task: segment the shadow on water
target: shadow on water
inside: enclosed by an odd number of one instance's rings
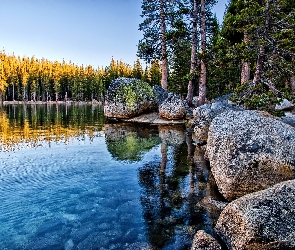
[[[194,234],[201,229],[211,234],[221,209],[213,203],[221,199],[207,162],[204,158],[204,151],[201,147],[194,145],[191,134],[182,126],[151,126],[123,123],[106,123],[106,119],[103,115],[103,107],[90,105],[6,105],[0,112],[0,141],[2,151],[13,150],[23,144],[30,147],[36,147],[40,144],[61,141],[67,143],[73,138],[82,138],[86,136],[95,140],[96,133],[102,133],[106,136],[93,144],[101,149],[96,149],[88,145],[80,144],[76,147],[64,149],[60,146],[57,150],[50,153],[40,150],[40,157],[33,154],[26,156],[16,154],[13,158],[4,154],[5,166],[0,169],[5,179],[0,186],[0,193],[6,195],[3,209],[13,207],[12,211],[7,209],[7,213],[15,218],[0,217],[8,226],[0,232],[0,244],[3,240],[4,233],[11,232],[5,239],[6,244],[19,246],[12,237],[8,240],[11,235],[17,239],[22,232],[22,249],[49,249],[53,246],[57,249],[136,249],[190,249]],[[27,208],[15,207],[21,204],[27,204]],[[34,230],[23,231],[33,226],[34,221]],[[54,153],[59,159],[49,156]],[[20,201],[15,200],[17,194]],[[9,190],[14,191],[8,194]]]

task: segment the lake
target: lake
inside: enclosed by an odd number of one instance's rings
[[[207,197],[219,197],[201,147],[194,145],[191,134],[182,126],[147,126],[107,121],[103,114],[103,107],[98,105],[64,104],[65,105],[45,104],[31,105],[5,105],[0,107],[0,156],[1,160],[0,173],[0,243],[1,249],[132,249],[189,249],[195,232],[200,228],[212,234],[212,228],[218,217],[216,212],[203,205]]]

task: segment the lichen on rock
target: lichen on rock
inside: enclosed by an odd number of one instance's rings
[[[295,180],[292,180],[280,183],[268,189],[250,194],[244,196],[232,202],[224,209],[219,218],[215,228],[220,237],[225,241],[229,249],[237,249],[241,250],[260,249],[266,250],[295,249],[295,211],[294,207],[295,201]]]
[[[185,117],[186,113],[186,108],[185,103],[180,96],[172,93],[169,93],[168,97],[163,101],[159,107],[159,115],[164,118],[171,120],[176,119],[182,119]]]
[[[157,106],[157,98],[152,88],[149,84],[137,79],[131,78],[118,78],[113,80],[107,91],[105,101],[104,110],[105,116],[109,117],[118,118],[130,118],[138,115],[149,110],[155,110]]]
[[[220,250],[222,249],[219,243],[210,235],[204,231],[203,230],[199,230],[194,237],[193,243],[191,249],[192,250]]]
[[[265,189],[279,182],[295,178],[295,129],[288,125],[274,119],[263,117],[253,111],[229,111],[221,114],[212,120],[209,129],[206,154],[210,162],[211,170],[213,174],[220,192],[226,199],[231,200],[235,199],[249,193]]]

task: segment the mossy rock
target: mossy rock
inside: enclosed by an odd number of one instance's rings
[[[118,118],[130,118],[141,114],[147,111],[155,110],[157,107],[157,99],[156,95],[151,86],[147,83],[137,79],[131,78],[120,78],[113,80],[107,91],[104,109],[105,116],[109,117]]]

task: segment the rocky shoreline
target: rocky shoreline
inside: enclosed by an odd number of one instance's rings
[[[265,112],[245,110],[228,101],[229,96],[219,98],[212,102],[193,109],[187,107],[181,97],[171,93],[166,95],[160,88],[152,90],[150,86],[145,86],[146,93],[141,93],[137,89],[133,94],[129,79],[117,79],[108,91],[111,95],[107,95],[104,108],[106,116],[130,122],[138,122],[154,124],[169,124],[186,123],[187,128],[194,131],[195,144],[205,146],[205,157],[210,163],[211,170],[219,191],[228,202],[220,204],[213,200],[210,204],[215,203],[220,205],[221,213],[214,228],[215,232],[227,249],[295,249],[295,142],[294,113],[289,113],[285,118],[277,118]],[[223,249],[218,241],[212,236],[203,231],[197,231],[191,249]],[[125,104],[126,95],[124,91],[120,93],[114,90],[114,86],[122,90],[126,87],[132,97],[132,103]],[[295,106],[291,103],[285,110],[292,110]]]

